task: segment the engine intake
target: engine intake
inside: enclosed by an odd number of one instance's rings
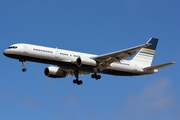
[[[62,78],[66,77],[67,73],[68,72],[63,71],[60,67],[55,66],[52,66],[45,68],[44,73],[47,77],[56,78]]]
[[[83,66],[82,65],[82,62],[80,57],[78,57],[76,61],[76,65],[79,67]]]

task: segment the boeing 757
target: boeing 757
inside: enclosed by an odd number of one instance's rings
[[[75,76],[75,79],[73,81],[74,84],[80,85],[84,82],[81,80],[79,80],[79,75],[84,74],[91,74],[91,77],[97,80],[101,79],[101,74],[105,74],[119,76],[133,76],[149,74],[157,73],[159,69],[170,65],[176,62],[169,62],[162,64],[151,66],[155,52],[158,41],[158,38],[150,38],[147,43],[137,46],[117,51],[105,54],[99,55],[90,54],[61,49],[41,46],[29,44],[20,43],[9,46],[3,53],[7,57],[19,60],[22,64],[22,70],[24,73],[27,69],[24,62],[28,61],[35,62],[47,64],[51,64],[52,65],[44,69],[44,74],[47,76],[53,78],[64,78],[69,75]],[[131,60],[125,60],[126,58],[134,56]]]

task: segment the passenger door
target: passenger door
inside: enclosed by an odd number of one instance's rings
[[[58,58],[59,58],[59,53],[57,49],[55,52],[55,57]]]
[[[24,53],[28,53],[28,49],[27,46],[24,46]]]

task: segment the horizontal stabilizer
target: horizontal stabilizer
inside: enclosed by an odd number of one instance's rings
[[[166,63],[157,65],[144,68],[144,70],[151,70],[158,69],[171,65],[176,63],[174,62],[170,62]]]

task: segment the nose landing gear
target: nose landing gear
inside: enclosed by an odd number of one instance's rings
[[[27,71],[27,68],[22,68],[23,73],[24,72]]]
[[[22,72],[28,71],[27,70],[27,69],[25,65],[25,61],[23,60],[18,60],[23,63],[22,64],[21,66],[24,68],[22,68]]]

